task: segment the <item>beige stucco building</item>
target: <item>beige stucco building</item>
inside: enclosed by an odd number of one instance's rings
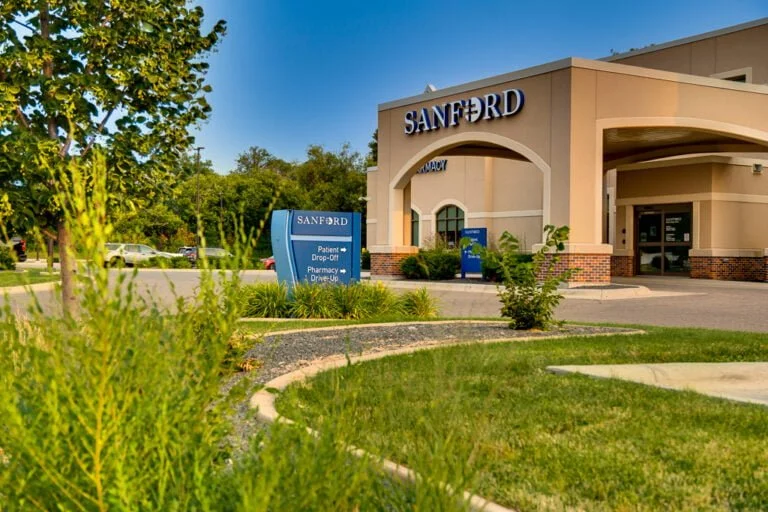
[[[768,280],[768,58],[768,18],[599,60],[571,58],[379,105],[378,166],[368,170],[367,245],[372,254],[372,275],[398,275],[400,260],[439,237],[453,244],[461,227],[486,227],[491,241],[506,230],[518,235],[530,249],[540,242],[544,224],[569,225],[570,239],[563,261],[582,270],[574,277],[577,282],[607,282],[611,275],[660,274],[722,279]]]

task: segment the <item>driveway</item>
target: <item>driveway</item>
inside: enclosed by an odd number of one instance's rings
[[[555,314],[558,319],[573,321],[696,327],[763,332],[768,332],[768,283],[758,283],[698,280],[675,277],[637,277],[633,278],[614,278],[617,284],[646,286],[651,292],[650,296],[610,300],[595,300],[580,298],[568,298],[562,301]],[[484,289],[485,293],[470,291],[458,280],[453,282],[426,283],[427,288],[434,287],[433,294],[438,298],[443,316],[450,317],[494,317],[499,315],[500,304],[492,289]],[[198,272],[194,270],[161,270],[139,270],[136,284],[140,290],[151,291],[161,304],[174,304],[174,292],[181,296],[192,296],[199,280]],[[245,271],[244,282],[269,281],[276,279],[273,271]],[[13,294],[9,298],[14,311],[22,311],[33,302],[26,294]],[[52,292],[38,292],[38,297],[46,309],[54,307]],[[111,270],[113,276],[117,276],[118,270]]]

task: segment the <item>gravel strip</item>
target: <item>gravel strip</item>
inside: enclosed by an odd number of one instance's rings
[[[257,359],[263,363],[260,369],[250,373],[234,375],[222,388],[225,393],[243,379],[247,379],[251,390],[279,376],[310,365],[315,360],[335,356],[349,355],[353,357],[365,353],[376,352],[417,345],[453,344],[463,342],[499,340],[513,340],[517,338],[543,338],[637,332],[633,329],[591,326],[567,326],[547,331],[518,331],[509,329],[506,322],[449,321],[445,322],[426,322],[319,328],[270,334],[263,337],[254,337],[254,345],[243,357]],[[246,447],[250,436],[259,426],[247,403],[253,391],[249,391],[244,401],[237,404],[233,412],[234,434],[232,441],[236,452]]]

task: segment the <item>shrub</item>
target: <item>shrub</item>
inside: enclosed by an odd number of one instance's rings
[[[502,235],[500,243],[502,250],[501,265],[504,278],[503,284],[499,289],[499,297],[502,304],[501,315],[510,319],[510,328],[519,329],[546,329],[553,323],[554,311],[563,297],[557,291],[558,286],[565,281],[576,271],[571,269],[556,273],[555,268],[560,259],[560,254],[568,237],[568,228],[548,225],[544,229],[544,243],[540,249],[532,255],[531,261],[524,261],[519,256],[519,243],[516,237],[506,232]]]
[[[299,283],[293,289],[289,309],[290,316],[297,318],[336,318],[338,315],[332,289],[327,285],[304,283]]]
[[[427,279],[429,275],[429,270],[423,258],[420,254],[415,255],[411,255],[403,259],[400,264],[400,270],[407,279]]]
[[[453,279],[460,270],[461,264],[461,258],[458,250],[440,248],[421,250],[419,254],[406,257],[400,264],[400,269],[406,278],[411,279],[421,279],[440,280]]]
[[[16,270],[16,265],[13,249],[4,244],[0,243],[0,270]]]
[[[289,309],[287,287],[281,283],[259,283],[259,284],[244,286],[241,293],[243,304],[243,309],[242,314],[247,317],[270,318],[279,318],[287,316]]]
[[[426,264],[428,271],[428,279],[433,280],[443,280],[454,279],[461,267],[461,261],[460,252],[455,249],[445,249],[440,248],[422,251],[420,255],[422,256]]]
[[[404,314],[408,316],[427,319],[437,317],[439,312],[436,299],[430,295],[426,288],[422,288],[407,292],[400,297],[400,306]]]
[[[361,254],[361,269],[364,270],[370,270],[371,266],[371,255],[369,251],[367,249],[363,248]]]

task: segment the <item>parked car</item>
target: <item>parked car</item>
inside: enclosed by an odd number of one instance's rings
[[[12,247],[16,255],[17,261],[22,262],[27,261],[26,246],[26,242],[23,238],[19,237],[12,237],[8,244],[8,245]]]
[[[147,260],[151,258],[171,258],[178,257],[178,254],[159,251],[149,246],[141,244],[108,243],[106,246],[107,252],[105,258],[105,265],[115,266],[120,265],[133,266],[138,262]]]
[[[273,255],[267,258],[263,258],[259,260],[264,266],[266,270],[276,270],[275,265],[275,260]]]
[[[223,248],[209,247],[204,248],[194,247],[181,247],[178,252],[180,254],[186,257],[194,264],[197,262],[199,255],[205,254],[206,258],[210,261],[220,260],[225,258],[232,257],[232,254]]]

